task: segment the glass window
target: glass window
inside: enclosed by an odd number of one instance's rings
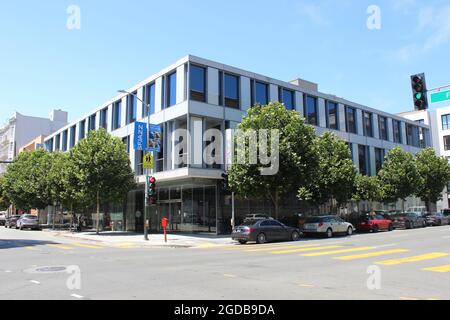
[[[201,67],[194,65],[190,65],[190,99],[195,101],[206,102],[206,68]]]
[[[379,116],[379,131],[380,139],[385,140],[387,141],[388,139],[387,119],[386,117]]]
[[[368,137],[373,137],[373,132],[372,117],[373,117],[371,113],[363,112],[364,130],[364,135]]]
[[[317,109],[317,98],[315,97],[309,96],[305,96],[305,117],[307,121],[307,123],[313,125],[317,126],[318,124]]]
[[[442,118],[442,126],[443,130],[450,130],[450,114],[446,114],[448,115],[443,115]]]
[[[127,114],[126,123],[128,124],[132,123],[136,121],[137,103],[137,92],[132,93],[134,94],[128,95],[127,100],[127,108],[126,112]]]
[[[406,127],[407,145],[416,147],[420,147],[420,134],[419,129],[417,126],[409,124],[407,124]]]
[[[377,173],[381,170],[383,165],[385,154],[385,153],[384,149],[375,148],[375,157],[376,169]]]
[[[130,136],[127,136],[122,139],[122,140],[125,146],[127,153],[130,154]]]
[[[105,129],[106,131],[108,128],[108,108],[104,108],[100,113],[100,127]]]
[[[227,107],[239,109],[239,78],[236,76],[229,74],[224,74],[224,105]]]
[[[60,142],[61,138],[60,134],[58,134],[55,139],[55,149],[56,151],[60,151]]]
[[[115,102],[113,106],[113,125],[112,130],[115,130],[120,128],[121,124],[121,115],[122,101],[120,100],[116,102]]]
[[[68,132],[66,129],[62,134],[62,151],[67,151],[68,143]]]
[[[450,136],[444,136],[444,147],[445,151],[449,151],[450,149]]]
[[[294,110],[295,108],[295,92],[287,89],[280,89],[281,93],[280,95],[282,99],[282,103],[285,105],[286,109],[290,110]]]
[[[91,131],[96,129],[96,116],[95,114],[89,117],[88,127],[88,131]]]
[[[401,133],[401,122],[397,120],[392,120],[393,124],[393,128],[394,142],[397,143],[403,143]]]
[[[357,130],[356,113],[356,109],[350,107],[346,107],[346,131],[350,133],[357,134]]]
[[[70,130],[70,148],[72,148],[75,146],[76,136],[75,138],[76,132],[76,126],[72,126]]]
[[[176,104],[177,92],[177,74],[178,73],[174,72],[167,77],[167,100],[168,98],[167,104],[167,108]]]
[[[327,128],[337,130],[339,130],[338,108],[338,104],[334,102],[328,101],[326,103],[326,122]]]
[[[268,85],[260,82],[255,81],[255,93],[254,104],[268,105]]]
[[[149,112],[148,107],[149,104],[150,106],[150,114],[154,114],[155,112],[155,87],[156,89],[155,82],[144,87],[144,94],[145,104],[143,104],[143,108],[142,113],[143,117],[147,117]]]
[[[359,163],[360,171],[361,175],[369,175],[370,170],[368,169],[370,168],[369,163],[370,163],[369,160],[367,149],[367,147],[362,145],[359,145]]]
[[[86,120],[84,120],[80,122],[79,129],[79,140],[81,140],[85,138],[86,126]]]

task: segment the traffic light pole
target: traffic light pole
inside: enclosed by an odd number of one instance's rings
[[[145,200],[144,221],[144,240],[147,241],[149,240],[148,234],[148,230],[149,224],[148,217],[149,199],[149,188],[148,184],[149,184],[150,173],[150,169],[146,169],[146,179],[145,196]],[[149,140],[150,126],[150,104],[147,105],[148,110],[147,119],[147,145]]]

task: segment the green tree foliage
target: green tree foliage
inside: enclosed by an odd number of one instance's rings
[[[417,168],[415,160],[413,155],[405,151],[399,147],[398,147],[391,150],[388,154],[382,169],[380,170],[379,175],[380,181],[383,189],[385,202],[394,202],[400,199],[403,201],[403,212],[405,209],[405,201],[409,196],[414,195],[420,182],[420,177]]]
[[[19,155],[12,164],[7,167],[4,184],[6,197],[14,203],[17,209],[26,211],[32,209],[43,209],[52,204],[52,199],[51,188],[48,182],[47,175],[52,166],[51,155],[45,151],[41,149],[31,152],[24,152]]]
[[[135,186],[134,175],[130,166],[129,158],[124,145],[121,139],[114,137],[106,132],[103,128],[96,131],[90,131],[85,139],[81,141],[71,150],[70,155],[72,166],[71,170],[75,171],[75,177],[78,182],[78,187],[89,202],[97,204],[97,233],[99,230],[99,216],[101,204],[113,202],[113,203],[122,202],[126,194]]]
[[[427,209],[429,212],[431,203],[435,204],[437,201],[442,200],[442,193],[447,184],[450,180],[450,166],[446,158],[437,156],[433,148],[427,148],[418,153],[416,157],[416,165],[418,173],[420,177],[420,182],[417,187],[416,194],[423,201],[427,204]]]
[[[237,163],[236,156],[229,172],[229,183],[232,190],[242,197],[262,197],[271,201],[275,208],[275,216],[278,217],[280,205],[286,195],[295,193],[299,188],[310,185],[312,180],[317,177],[318,163],[318,156],[314,145],[315,133],[312,126],[305,124],[305,120],[295,111],[288,111],[282,104],[275,102],[265,106],[257,105],[249,110],[248,114],[238,126],[237,129],[243,132],[256,131],[263,129],[270,130],[274,129],[279,131],[280,140],[279,145],[279,170],[277,174],[266,176],[261,175],[260,169],[262,165],[251,164],[248,158],[244,164]],[[246,150],[249,150],[249,142],[246,140]],[[258,144],[261,148],[261,139]]]
[[[0,211],[4,211],[8,209],[10,205],[10,202],[6,195],[4,183],[5,183],[5,180],[3,176],[0,176]]]
[[[304,200],[309,200],[315,204],[321,205],[326,203],[331,200],[335,200],[339,206],[343,205],[349,201],[352,196],[355,179],[357,172],[352,160],[351,153],[346,143],[331,132],[326,132],[315,140],[317,150],[319,157],[319,169],[315,176],[312,184],[307,188],[300,188],[298,197]]]
[[[380,180],[378,176],[371,176],[357,175],[355,181],[355,186],[353,195],[352,199],[357,202],[362,201],[370,201],[373,210],[373,202],[379,202],[383,201],[384,196],[383,191]]]

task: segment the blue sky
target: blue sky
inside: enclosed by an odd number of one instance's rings
[[[319,83],[319,91],[334,94],[362,104],[394,113],[412,109],[412,98],[409,80],[411,74],[426,72],[429,88],[450,84],[450,1],[385,0],[381,1],[347,0],[229,0],[225,1],[205,0],[107,0],[49,0],[43,1],[3,0],[0,5],[0,122],[6,120],[14,111],[37,116],[46,116],[54,107],[69,111],[69,119],[74,120],[114,96],[119,88],[127,88],[189,53],[235,66],[286,81],[299,77]],[[368,5],[378,5],[381,10],[381,30],[369,30],[366,25]],[[78,5],[81,10],[81,30],[68,30],[65,25],[69,16],[66,11],[70,5]]]

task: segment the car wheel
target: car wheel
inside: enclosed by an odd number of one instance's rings
[[[21,231],[23,230],[23,226],[21,224],[19,227],[20,232]]]
[[[332,238],[333,236],[333,232],[331,228],[329,228],[326,232],[327,239],[328,238]]]
[[[407,229],[414,229],[413,223],[412,222],[408,222],[407,227]]]
[[[351,227],[349,227],[347,231],[347,235],[350,236],[354,235],[353,234],[353,228]]]
[[[394,229],[394,226],[391,224],[390,223],[388,231],[389,230],[391,233]]]
[[[266,235],[263,233],[262,233],[258,235],[257,238],[257,242],[258,244],[262,244],[266,243]]]
[[[300,234],[296,231],[294,231],[291,236],[291,240],[294,241],[298,241],[300,237]]]
[[[240,240],[239,243],[242,245],[244,245],[248,242],[246,241]]]
[[[425,221],[422,223],[422,227],[425,228],[427,227],[427,225]]]
[[[380,226],[376,225],[375,226],[374,225],[372,229],[373,233],[378,233],[379,231],[379,227]]]

